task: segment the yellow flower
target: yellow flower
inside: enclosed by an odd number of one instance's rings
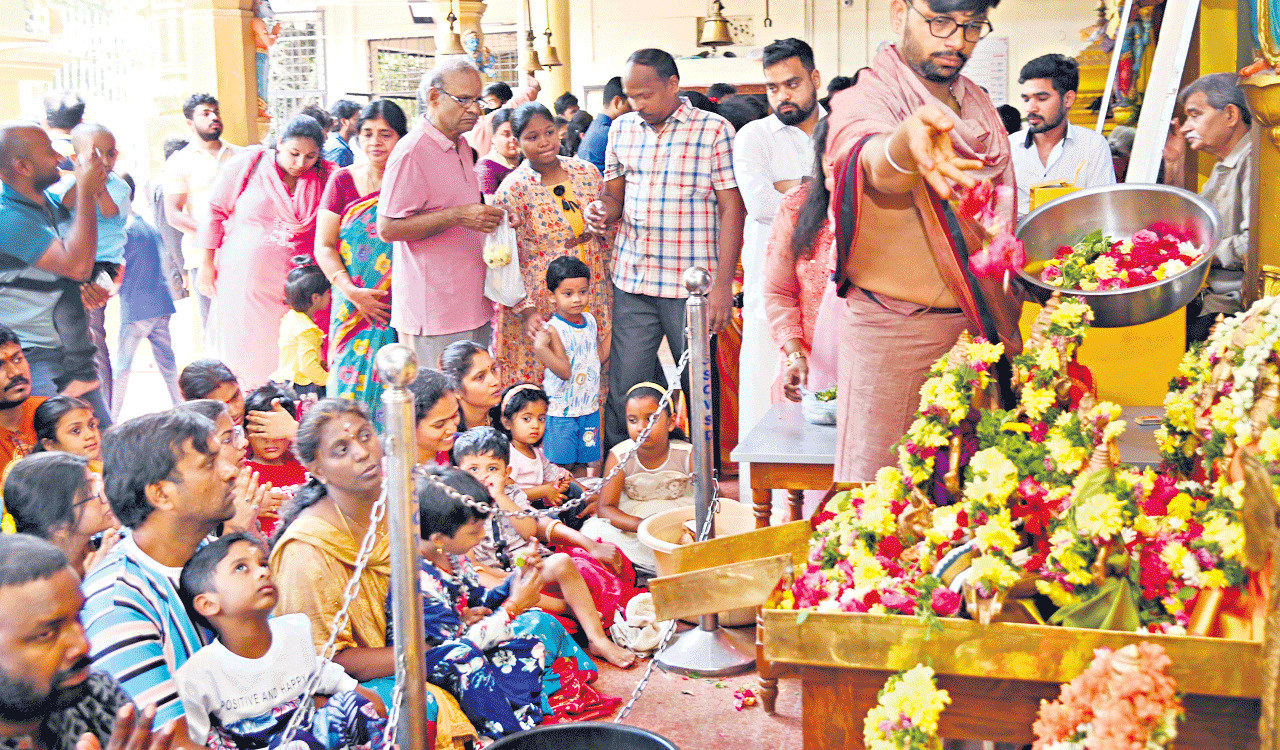
[[[1050,369],[1056,371],[1061,367],[1058,352],[1054,347],[1045,345],[1038,348],[1035,352],[1035,356],[1036,366],[1045,369]]]
[[[1127,423],[1123,420],[1114,420],[1109,422],[1103,431],[1101,443],[1107,443],[1118,438],[1124,431]]]
[[[959,505],[952,505],[935,509],[932,513],[932,525],[926,532],[927,539],[936,546],[948,542],[959,528],[957,520],[957,515],[960,509]]]
[[[1187,521],[1191,518],[1192,508],[1192,498],[1186,492],[1179,492],[1176,496],[1169,501],[1166,514],[1171,517],[1175,517],[1183,521]]]
[[[1185,547],[1179,543],[1175,542],[1167,545],[1160,553],[1160,558],[1169,568],[1172,573],[1176,576],[1183,576],[1185,568],[1185,558],[1189,554]]]
[[[1000,359],[1003,353],[1003,345],[998,343],[982,342],[974,342],[968,345],[967,354],[967,358],[969,362],[980,362],[993,363]]]
[[[1006,510],[992,516],[981,526],[975,531],[975,542],[978,549],[985,551],[995,549],[1011,554],[1020,542],[1020,537],[1012,528],[1008,511]]]
[[[1034,419],[1040,419],[1048,410],[1056,405],[1056,393],[1046,388],[1038,388],[1027,386],[1021,392],[1021,403],[1028,416]]]
[[[1020,572],[1001,559],[992,555],[985,554],[974,559],[970,567],[971,580],[975,582],[983,582],[1001,590],[1007,590],[1020,580],[1021,576]]]
[[[380,256],[374,265],[375,270],[381,273],[385,273],[391,269],[391,260],[390,256],[384,254]]]
[[[992,447],[979,452],[971,459],[970,466],[975,478],[966,485],[963,494],[965,499],[970,501],[1003,502],[1015,488],[1018,480],[1018,469],[998,448]]]
[[[1036,587],[1038,592],[1048,597],[1055,606],[1060,608],[1066,606],[1076,603],[1080,598],[1076,595],[1067,591],[1063,585],[1055,581],[1040,580],[1036,582]]]
[[[1083,465],[1084,460],[1088,457],[1088,450],[1082,447],[1074,446],[1062,436],[1054,435],[1048,439],[1047,444],[1050,456],[1059,472],[1067,474],[1072,474],[1079,470]]]
[[[1106,493],[1095,493],[1081,500],[1077,499],[1075,510],[1076,525],[1081,535],[1091,538],[1097,537],[1109,538],[1119,533],[1124,524],[1121,504],[1114,494]]]
[[[1092,320],[1092,313],[1088,305],[1073,299],[1063,300],[1051,317],[1051,324],[1064,327],[1073,327],[1088,319]]]
[[[1280,430],[1269,427],[1263,430],[1258,442],[1258,450],[1262,455],[1266,463],[1274,463],[1280,461]]]
[[[358,339],[352,343],[352,352],[357,355],[362,356],[367,353],[369,344],[368,339]]]
[[[1218,512],[1213,512],[1207,518],[1204,525],[1203,539],[1218,545],[1224,558],[1238,560],[1243,553],[1244,533],[1243,525]]]

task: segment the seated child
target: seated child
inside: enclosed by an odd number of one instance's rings
[[[488,585],[496,585],[517,568],[516,559],[540,554],[539,535],[546,542],[580,550],[574,554],[564,553],[551,554],[543,560],[541,570],[546,585],[538,607],[554,614],[572,613],[588,640],[590,654],[603,658],[618,667],[626,668],[634,664],[634,654],[612,642],[605,631],[615,614],[635,594],[634,575],[629,563],[615,546],[596,542],[569,528],[559,521],[540,517],[494,515],[484,526],[485,535],[472,550],[471,557],[477,565],[481,580]],[[492,427],[477,427],[458,435],[452,452],[459,468],[474,475],[486,488],[497,507],[505,511],[518,513],[531,511],[532,507],[521,490],[508,488],[510,451],[507,439]],[[597,585],[589,587],[583,578],[588,574]]]
[[[581,496],[581,488],[572,483],[572,473],[549,460],[541,447],[547,423],[548,396],[540,387],[532,383],[521,383],[509,387],[504,391],[499,406],[493,410],[492,422],[510,441],[512,449],[510,456],[511,484],[524,491],[529,500],[535,507],[544,509],[559,506],[566,501]],[[574,507],[557,516],[564,523],[577,531],[591,513],[591,509]]]
[[[569,640],[560,625],[550,616],[529,609],[537,603],[541,581],[536,558],[495,588],[485,590],[464,556],[483,535],[484,513],[450,495],[450,491],[487,502],[487,493],[475,478],[454,468],[433,467],[416,478],[416,494],[420,511],[420,580],[423,596],[425,635],[430,648],[425,657],[429,682],[450,691],[480,733],[495,738],[538,725],[549,710],[544,711],[543,678],[547,663],[547,646],[530,632],[516,633],[516,622],[547,620],[542,627],[560,630],[561,640]],[[388,643],[395,641],[388,612]],[[595,665],[582,655],[594,676]]]
[[[293,258],[294,267],[286,277],[285,294],[291,309],[281,319],[279,333],[279,368],[268,378],[273,382],[289,386],[305,404],[313,403],[323,397],[328,374],[323,351],[324,331],[313,321],[312,316],[330,307],[331,287],[323,272],[310,256],[298,255]]]
[[[309,685],[315,695],[328,696],[326,704],[291,737],[313,750],[359,747],[381,748],[386,710],[377,694],[359,686],[338,664],[316,655],[309,617],[302,613],[270,618],[279,598],[268,567],[266,552],[255,538],[239,532],[222,536],[197,552],[181,570],[179,592],[194,617],[217,633],[217,639],[194,654],[174,675],[192,741],[219,750],[247,750],[278,747],[289,718],[311,697],[303,692]]]
[[[307,471],[291,451],[291,440],[287,438],[271,438],[261,434],[251,433],[247,437],[249,451],[245,463],[258,473],[260,482],[270,482],[272,487],[259,513],[259,522],[263,533],[268,539],[272,537],[279,520],[279,509],[283,503],[291,499],[298,488],[307,482]],[[261,412],[271,413],[277,403],[293,418],[297,419],[297,407],[295,397],[288,389],[273,383],[269,383],[247,394],[244,401],[246,413]]]
[[[545,365],[543,387],[549,398],[546,443],[546,452],[551,461],[567,468],[576,476],[585,476],[590,468],[597,468],[600,460],[600,376],[602,363],[608,360],[610,341],[606,336],[602,339],[594,317],[586,311],[591,275],[589,267],[576,256],[561,256],[548,263],[546,275],[547,288],[551,291],[556,313],[535,336],[533,347],[534,356]]]
[[[625,463],[622,471],[602,488],[596,515],[584,524],[582,533],[588,537],[612,543],[621,548],[639,569],[651,575],[656,574],[657,563],[652,551],[638,539],[636,532],[642,520],[650,515],[694,503],[691,470],[691,445],[683,440],[672,440],[674,415],[669,406],[655,418],[653,428],[645,441]],[[629,439],[613,447],[603,468],[606,476],[631,449],[654,413],[666,391],[654,383],[641,383],[629,389],[625,404]]]
[[[416,378],[408,387],[414,398],[415,438],[417,450],[416,463],[421,466],[448,465],[447,453],[452,448],[459,424],[459,402],[450,379],[438,370],[420,369]]]

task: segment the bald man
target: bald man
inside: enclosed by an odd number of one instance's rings
[[[93,375],[68,380],[63,374],[64,341],[55,324],[54,311],[59,302],[75,307],[81,295],[81,283],[90,281],[96,255],[98,234],[94,204],[105,187],[107,172],[102,158],[91,148],[77,155],[75,172],[77,203],[89,210],[76,211],[74,217],[48,189],[59,180],[58,163],[62,158],[43,129],[33,123],[7,122],[0,125],[0,267],[0,322],[17,332],[32,370],[32,395],[51,396],[59,392],[87,399],[97,410],[106,410]],[[83,303],[78,318],[84,320]]]

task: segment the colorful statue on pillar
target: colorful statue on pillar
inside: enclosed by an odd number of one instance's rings
[[[258,0],[255,4],[255,16],[251,23],[256,51],[257,101],[258,115],[259,119],[270,119],[267,106],[269,74],[269,50],[276,42],[281,32],[281,25],[276,19],[269,0]]]
[[[496,58],[487,47],[480,47],[480,38],[476,31],[468,30],[462,36],[462,45],[465,50],[482,74],[488,78],[495,78]]]
[[[1241,75],[1246,77],[1270,68],[1276,73],[1280,75],[1280,3],[1275,0],[1250,0],[1251,18],[1256,47],[1254,52],[1260,59],[1240,71]]]

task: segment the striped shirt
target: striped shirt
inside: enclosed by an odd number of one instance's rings
[[[737,188],[732,161],[733,127],[723,117],[694,108],[684,99],[659,131],[634,112],[620,116],[609,130],[604,181],[620,177],[626,178],[621,226],[615,242],[613,280],[618,288],[633,294],[670,298],[688,297],[680,278],[686,269],[700,265],[715,274],[719,253],[717,242],[719,220],[716,190]]]
[[[210,639],[190,619],[177,593],[176,580],[180,569],[163,566],[141,550],[129,535],[115,546],[102,563],[88,574],[82,586],[86,599],[82,618],[90,643],[90,656],[96,668],[113,676],[139,707],[156,705],[155,728],[185,715],[172,674]]]

